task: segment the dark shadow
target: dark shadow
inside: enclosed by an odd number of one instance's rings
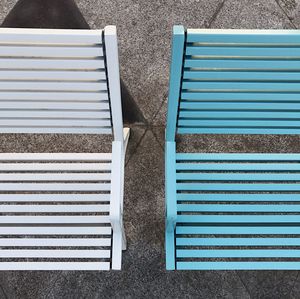
[[[91,29],[84,18],[76,4],[73,0],[19,0],[2,23],[1,27],[22,28],[38,28],[61,29]],[[130,95],[122,80],[121,79],[123,116],[125,123],[146,122],[136,103]]]

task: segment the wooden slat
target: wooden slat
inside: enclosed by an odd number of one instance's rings
[[[31,70],[27,71],[19,70],[0,70],[0,80],[32,80],[36,81],[45,80],[43,81],[51,80],[56,81],[60,80],[69,81],[89,81],[102,80],[106,80],[106,74],[104,70],[102,71],[50,71],[37,70],[35,71]],[[1,51],[1,46],[0,49]]]
[[[30,90],[34,91],[35,90],[39,91],[43,90],[50,91],[107,91],[107,86],[106,82],[38,82],[40,81],[33,82],[11,81],[5,81],[7,82],[0,81],[0,90],[11,90],[15,91],[22,90]],[[17,107],[16,103],[14,107]]]
[[[91,258],[89,259],[98,258],[110,258],[110,250],[54,250],[26,250],[0,250],[0,258],[68,258],[72,259],[77,258]],[[1,261],[0,264],[1,266]]]
[[[14,270],[18,271],[23,270],[31,270],[29,271],[38,270],[45,270],[49,271],[58,270],[81,270],[79,271],[85,270],[89,271],[108,270],[110,269],[110,262],[44,262],[46,261],[40,262],[21,262],[0,262],[0,270],[10,271]]]
[[[94,194],[87,194],[83,193],[77,194],[59,194],[55,193],[47,194],[23,194],[17,193],[19,194],[0,194],[0,202],[110,202],[110,194],[106,193]]]
[[[96,204],[82,205],[77,204],[75,205],[39,205],[27,205],[21,204],[23,205],[0,205],[0,213],[87,213],[92,212],[90,213],[101,212],[109,212],[109,205],[94,205]]]
[[[54,29],[30,29],[2,28],[0,31],[0,43],[25,44],[64,44],[62,45],[71,44],[102,44],[102,30],[86,30]]]
[[[112,156],[111,153],[0,153],[0,161],[98,161],[104,161],[111,160]]]
[[[111,235],[112,231],[111,227],[107,226],[83,227],[74,227],[70,226],[52,227],[46,226],[42,227],[38,226],[36,227],[0,227],[0,235],[99,235]],[[102,245],[105,246],[110,246],[108,245]],[[106,243],[109,244],[111,243]]]
[[[5,92],[0,90],[0,100],[6,100],[6,101],[10,100],[39,101],[65,101],[103,101],[108,100],[108,94],[106,91],[98,92],[68,92],[64,91],[58,92],[52,91],[54,92],[42,92],[34,91],[36,92],[20,91],[13,91],[15,92],[9,91]],[[78,72],[71,72],[72,74]],[[53,72],[49,72],[50,74]],[[90,72],[85,72],[88,73]]]
[[[110,173],[74,173],[71,172],[67,173],[0,173],[0,181],[22,181],[20,182],[29,181],[33,181],[37,182],[42,181],[82,181],[80,182],[89,181],[110,181],[111,177]]]
[[[32,58],[22,59],[23,58],[18,59],[0,58],[0,68],[3,69],[46,69],[48,70],[53,69],[57,69],[68,70],[66,69],[75,70],[90,70],[101,69],[105,67],[103,59],[73,59],[30,59]]]
[[[92,247],[111,246],[111,238],[0,238],[0,247],[53,247],[54,243],[56,247],[87,247],[91,246]]]
[[[82,58],[88,58],[100,56],[103,56],[103,51],[102,46],[77,47],[73,46],[61,46],[57,47],[53,46],[41,46],[37,45],[23,46],[9,45],[5,46],[1,45],[0,48],[0,56],[17,57],[44,57],[48,58],[53,57]]]
[[[0,216],[0,223],[5,224],[39,224],[37,223],[46,224],[84,224],[82,223],[91,224],[110,223],[110,221],[109,216],[102,216],[98,215],[100,216]],[[59,246],[55,243],[52,243],[57,246]],[[1,241],[0,244],[1,246]]]
[[[32,171],[30,172],[37,171],[49,171],[53,172],[64,171],[108,171],[112,168],[110,163],[0,163],[0,171]]]
[[[39,192],[46,191],[54,191],[58,192],[61,191],[110,191],[110,183],[54,183],[0,183],[0,190],[3,191],[41,191]]]

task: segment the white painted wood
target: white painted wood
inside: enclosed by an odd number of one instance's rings
[[[110,258],[110,250],[56,250],[58,249],[52,250],[27,250],[21,249],[23,250],[0,250],[0,258],[91,258]],[[1,261],[0,264],[1,266]]]
[[[110,191],[111,187],[109,183],[64,183],[9,183],[0,183],[0,190],[3,191],[38,191],[42,192],[43,191],[54,191],[58,192],[63,191]]]
[[[20,58],[21,59],[0,58],[0,68],[5,69],[44,69],[51,70],[49,69],[74,70],[89,70],[104,69],[104,60],[100,58],[96,59],[81,59],[83,60],[75,59],[34,59],[28,58],[24,59]]]
[[[102,30],[88,30],[53,29],[36,29],[4,28],[0,28],[0,43],[11,44],[51,44],[76,44],[80,45],[85,44],[102,44]]]
[[[102,71],[50,71],[52,72],[40,70],[35,71],[31,70],[27,71],[21,70],[0,70],[0,80],[24,80],[41,81],[39,80],[48,81],[46,80],[56,81],[60,80],[67,81],[87,81],[106,80],[106,74],[104,70]],[[84,94],[83,96],[84,100],[86,97]],[[1,45],[0,50],[1,52]],[[0,97],[1,99],[1,92]],[[31,99],[31,97],[28,98]]]
[[[37,181],[35,182],[44,181],[82,181],[80,182],[87,181],[110,181],[111,177],[110,173],[91,173],[85,172],[87,173],[0,173],[0,181]]]
[[[49,101],[53,100],[54,101],[84,101],[82,102],[89,101],[99,101],[108,100],[108,94],[106,91],[98,92],[88,92],[90,93],[82,92],[50,92],[52,93],[46,92],[36,92],[38,91],[33,92],[23,91],[25,92],[20,91],[16,92],[8,91],[9,92],[0,91],[0,100],[21,100],[28,101],[26,100],[37,101],[42,101],[44,100]],[[76,74],[77,72],[70,71],[71,74]],[[95,115],[95,118],[103,117]],[[52,74],[52,71],[47,73]],[[84,73],[89,73],[88,71]],[[43,117],[43,115],[40,116]]]
[[[61,223],[70,224],[76,224],[74,223],[81,224],[90,224],[94,223],[96,224],[109,223],[110,221],[109,216],[104,216],[101,215],[97,216],[0,216],[0,223],[3,224],[34,224],[38,223],[45,224],[63,224]]]
[[[111,106],[113,126],[114,138],[115,141],[123,141],[123,123],[121,101],[120,76],[119,68],[118,47],[117,41],[116,26],[106,26],[104,31],[104,35],[106,54],[106,58],[108,78],[109,91],[110,95]]]
[[[70,58],[88,58],[97,57],[103,56],[103,50],[101,45],[93,46],[78,47],[74,46],[44,46],[32,45],[26,46],[22,45],[18,46],[14,45],[9,45],[5,46],[0,46],[0,56],[17,57],[46,57],[48,58],[53,57],[57,57],[61,58],[65,57]]]
[[[59,270],[81,270],[79,271],[85,270],[89,271],[108,270],[110,269],[110,262],[46,262],[42,262],[0,262],[0,270],[10,271],[17,270],[15,271],[26,270],[44,270],[48,271]]]
[[[112,230],[110,226],[103,227],[99,226],[91,227],[80,227],[76,226],[72,227],[68,226],[56,227],[43,226],[45,227],[0,227],[0,235],[99,235],[111,235]],[[108,245],[101,245],[104,246],[110,246],[110,242]]]
[[[57,133],[66,134],[106,134],[110,135],[113,131],[109,128],[88,128],[90,127],[83,128],[79,127],[75,128],[61,127],[60,128],[56,127],[52,128],[42,127],[33,127],[29,128],[19,127],[2,127],[0,129],[2,133],[20,133],[21,130],[23,134],[24,133],[32,133],[30,134],[39,133],[44,133],[53,134]]]
[[[109,212],[109,205],[91,205],[93,204],[85,205],[78,205],[80,204],[72,205],[36,205],[27,205],[21,204],[23,205],[0,205],[0,213],[56,213],[84,213]]]
[[[105,110],[109,111],[109,106],[108,102],[103,102],[91,103],[87,102],[83,103],[75,102],[49,102],[45,101],[35,102],[16,102],[0,101],[0,109],[11,109],[9,110],[16,109],[17,106],[19,110],[20,109],[24,109],[39,110],[43,109],[56,110]],[[0,84],[0,89],[1,87],[1,82]]]
[[[113,158],[111,153],[0,153],[0,161],[56,161],[109,161]]]
[[[34,82],[16,81],[0,81],[0,90],[12,90],[16,91],[21,90],[30,90],[34,91],[35,90],[39,91],[43,90],[50,91],[93,91],[91,92],[100,91],[107,91],[107,82],[42,82],[38,81]],[[94,108],[92,105],[90,109],[97,109],[97,106],[94,102]],[[15,103],[14,108],[18,107]]]
[[[23,194],[17,193],[19,194],[0,194],[0,202],[110,202],[110,194],[106,193],[88,194],[83,193],[77,194],[37,194],[39,193],[31,194]]]
[[[50,162],[52,163],[0,163],[0,171],[55,171],[109,171],[111,168],[111,163],[56,163]]]
[[[54,243],[58,247],[94,247],[111,246],[111,238],[0,238],[0,246],[3,247],[42,247],[53,247]]]

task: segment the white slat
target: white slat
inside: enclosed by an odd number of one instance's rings
[[[30,127],[32,128],[16,127],[11,128],[9,127],[1,127],[0,130],[3,133],[16,133],[16,134],[21,132],[24,133],[32,133],[30,134],[38,133],[53,134],[57,133],[64,134],[112,134],[112,129],[110,128],[103,128],[99,127],[99,128],[80,127],[76,128],[62,127],[55,127],[51,128],[43,127]]]
[[[92,194],[87,194],[81,193],[79,194],[0,194],[0,202],[106,202],[110,201],[110,194],[106,193]]]
[[[78,161],[111,161],[112,155],[111,153],[0,153],[0,161],[73,161],[71,162]]]
[[[102,69],[105,67],[103,59],[87,59],[83,60],[77,59],[31,59],[32,58],[22,59],[23,58],[18,59],[0,58],[0,68],[5,69],[49,69],[47,70],[54,69],[60,69],[64,70],[68,69],[73,70],[89,70]]]
[[[23,91],[25,92],[17,91],[14,92],[10,91],[6,92],[0,91],[0,100],[6,100],[6,101],[10,100],[39,101],[45,101],[43,100],[49,101],[53,100],[54,101],[99,101],[108,100],[108,95],[106,91],[98,92],[68,92],[38,92],[37,91],[33,92]],[[76,72],[68,71],[73,74],[80,73],[84,72]],[[52,71],[47,73],[52,74]],[[88,71],[83,73],[89,73]],[[0,73],[1,75],[1,70]]]
[[[15,91],[22,90],[30,90],[35,91],[35,90],[39,91],[43,90],[50,91],[94,91],[92,92],[99,91],[107,91],[107,82],[43,82],[39,81],[33,82],[9,81],[0,81],[0,90],[11,90]],[[13,102],[15,108],[19,106]],[[93,107],[97,107],[96,105]]]
[[[102,216],[98,215],[100,216],[0,216],[0,223],[3,224],[14,224],[12,223],[19,224],[21,223],[26,224],[42,223],[53,224],[60,224],[64,223],[69,224],[73,224],[77,223],[80,224],[85,223],[87,224],[96,223],[100,224],[109,223],[109,216]]]
[[[78,47],[72,46],[59,46],[61,47],[53,46],[40,46],[36,45],[24,46],[9,45],[5,46],[1,45],[0,48],[0,56],[17,57],[59,57],[78,58],[76,57],[84,58],[88,58],[100,56],[103,56],[103,51],[102,46],[97,45],[97,46]]]
[[[110,173],[4,173],[6,174],[0,173],[0,181],[82,181],[109,181],[111,176]]]
[[[15,270],[19,271],[22,270],[59,270],[85,270],[89,271],[108,270],[110,269],[110,262],[0,262],[0,270],[10,271]]]
[[[111,238],[0,238],[0,247],[36,247],[53,247],[54,243],[58,247],[94,247],[111,246]]]
[[[3,191],[41,191],[39,192],[48,191],[58,191],[56,192],[63,191],[110,191],[110,184],[100,183],[45,183],[0,183],[0,190]]]
[[[12,119],[21,118],[36,118],[40,119],[44,118],[61,119],[70,119],[68,118],[75,119],[111,119],[110,111],[91,111],[93,112],[83,110],[79,111],[73,111],[65,110],[67,111],[55,110],[47,110],[49,111],[41,110],[13,110],[15,111],[9,110],[5,110],[7,111],[0,110],[0,118],[8,118]]]
[[[78,205],[80,204],[72,205],[25,205],[21,204],[23,205],[0,205],[0,213],[54,213],[72,213],[103,212],[109,212],[109,205],[91,205],[93,204],[85,205]]]
[[[44,101],[36,102],[12,102],[0,101],[0,109],[28,109],[37,110],[41,109],[64,110],[109,110],[109,103],[107,102],[103,102],[91,103],[87,102],[83,103],[73,102],[48,102]]]
[[[102,44],[102,30],[86,30],[54,29],[30,29],[0,28],[0,43],[9,43],[13,44],[17,43],[32,44],[64,44],[62,45],[71,44]]]
[[[64,226],[60,227],[52,227],[46,226],[44,227],[0,227],[0,235],[111,235],[112,231],[110,226],[102,227],[101,226],[95,227],[69,227]],[[109,245],[104,245],[107,246]]]
[[[53,163],[0,163],[0,171],[109,171],[111,168],[111,163]],[[0,156],[1,158],[1,153]]]
[[[110,250],[54,250],[43,250],[39,249],[37,250],[0,250],[0,258],[110,258]],[[1,266],[1,261],[0,264]]]
[[[13,119],[15,120],[9,119],[0,119],[0,127],[7,126],[24,127],[28,126],[29,127],[77,127],[85,126],[90,127],[111,127],[111,121],[109,120],[85,120],[79,119],[73,120],[51,119]]]
[[[106,80],[106,75],[105,71],[38,71],[8,70],[2,70],[0,73],[0,80],[35,80],[33,81],[45,80],[43,81],[51,80],[58,81],[56,80],[73,81],[87,81]],[[0,49],[1,51],[1,46]]]

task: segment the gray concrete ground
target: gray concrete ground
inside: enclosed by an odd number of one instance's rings
[[[168,80],[171,28],[173,24],[182,24],[189,27],[232,28],[300,28],[300,0],[151,0],[78,0],[77,3],[87,21],[92,28],[100,28],[108,24],[116,24],[118,28],[120,45],[121,75],[129,91],[145,118],[145,123],[133,124],[127,156],[125,188],[125,225],[128,241],[128,249],[123,255],[123,270],[119,272],[0,272],[0,298],[186,298],[300,298],[300,277],[298,271],[214,271],[168,272],[164,270],[164,161],[163,157],[164,131]],[[188,136],[179,140],[179,150],[218,152],[300,152],[300,137],[292,136],[214,136],[204,135],[192,141]],[[94,136],[53,136],[29,135],[0,135],[0,151],[34,151],[100,151],[105,143],[102,139]],[[16,0],[0,0],[0,23],[17,1]]]

